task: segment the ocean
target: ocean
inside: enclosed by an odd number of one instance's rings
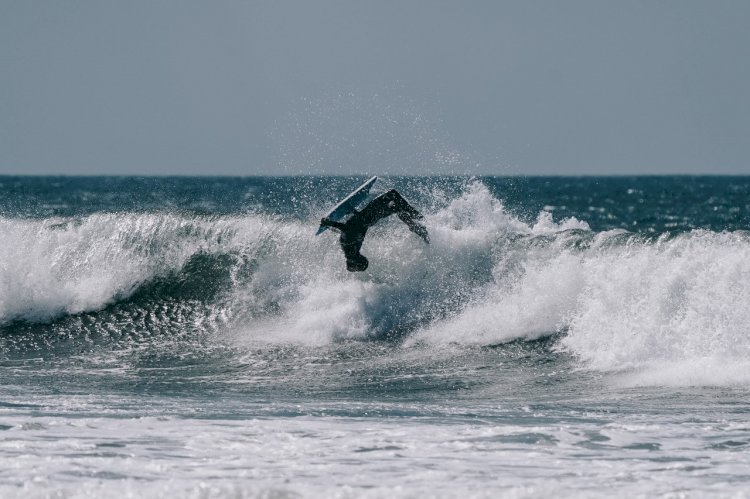
[[[138,178],[134,177],[4,177],[0,184],[0,497],[183,497],[187,498],[398,497],[750,497],[750,177],[385,177],[373,190],[397,189],[424,213],[432,244],[426,245],[394,216],[371,229],[362,250],[371,263],[366,272],[348,273],[334,232],[314,236],[320,218],[334,202],[361,183],[365,177]]]

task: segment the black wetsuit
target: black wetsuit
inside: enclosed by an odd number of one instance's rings
[[[429,238],[426,228],[417,221],[424,217],[414,208],[395,190],[391,190],[374,199],[360,211],[355,211],[347,221],[342,223],[326,219],[321,220],[320,224],[337,229],[341,232],[339,241],[346,258],[348,271],[364,271],[368,265],[367,259],[360,252],[367,230],[381,219],[396,214],[409,228],[413,232],[420,236],[428,244]]]

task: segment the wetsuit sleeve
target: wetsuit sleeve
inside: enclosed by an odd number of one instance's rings
[[[344,224],[339,222],[334,221],[327,218],[322,218],[320,222],[321,226],[325,226],[333,228],[340,230],[342,230],[344,226]]]

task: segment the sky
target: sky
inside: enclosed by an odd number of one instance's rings
[[[676,174],[750,174],[750,1],[630,0],[415,1],[407,0],[226,1],[156,0],[0,0],[0,174],[129,175],[407,174],[579,175]]]

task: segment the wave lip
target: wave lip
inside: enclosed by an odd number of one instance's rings
[[[212,219],[188,218],[170,214],[94,214],[83,218],[33,220],[0,218],[0,231],[6,239],[0,250],[0,325],[15,321],[46,322],[60,317],[99,310],[110,304],[126,299],[143,285],[157,278],[182,269],[191,258],[200,253],[214,254],[236,250],[238,245],[253,246],[253,242],[236,236],[241,225],[234,219]],[[261,229],[264,221],[260,218],[256,222]]]

